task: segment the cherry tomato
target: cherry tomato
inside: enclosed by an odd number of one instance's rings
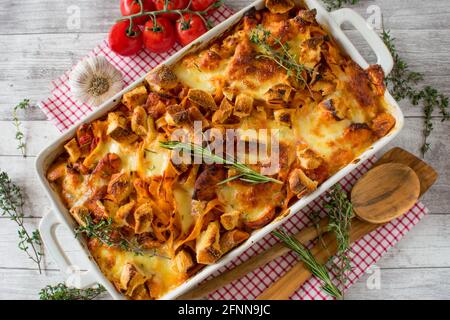
[[[137,25],[133,25],[133,27],[131,31],[128,30],[130,25],[130,20],[125,20],[117,23],[111,28],[108,39],[110,48],[116,53],[125,56],[129,56],[135,54],[142,48],[143,42],[142,33]]]
[[[163,53],[172,48],[176,41],[176,35],[175,30],[173,24],[169,19],[162,17],[156,17],[156,28],[153,19],[151,19],[145,24],[144,31],[144,46],[151,51],[157,53]]]
[[[198,15],[194,14],[186,14],[182,16],[184,17],[184,21],[181,19],[177,20],[176,25],[177,38],[179,43],[185,46],[193,41],[199,37],[203,34],[207,32],[207,28],[202,19]]]
[[[167,8],[171,10],[181,9],[185,9],[188,5],[189,4],[189,0],[168,0],[168,6]],[[180,17],[180,15],[176,13],[165,13],[160,15],[158,15],[175,21],[176,20]],[[164,5],[166,0],[154,0],[154,5],[155,3],[156,10],[162,10],[164,9]]]
[[[190,8],[195,11],[204,11],[214,3],[218,1],[216,0],[192,0]],[[213,8],[213,9],[208,10],[208,14],[209,14],[217,8]]]

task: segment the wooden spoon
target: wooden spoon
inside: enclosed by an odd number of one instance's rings
[[[361,219],[367,222],[378,224],[386,223],[401,216],[406,212],[416,203],[420,193],[420,182],[416,173],[409,167],[405,165],[397,163],[390,163],[376,167],[368,172],[365,176],[356,183],[351,192],[351,199],[355,213]]]
[[[411,209],[419,198],[421,187],[418,176],[412,169],[405,165],[397,163],[391,163],[378,166],[368,172],[354,187],[352,191],[352,201],[356,215],[362,220],[353,220],[350,232],[350,242],[354,242],[379,227],[379,224],[385,223],[397,218]],[[307,280],[312,276],[310,272],[301,261],[263,292],[257,299],[262,300],[286,300]],[[319,263],[323,264],[337,252],[337,243],[334,234],[328,233],[323,238],[326,250],[323,243],[318,244],[312,249],[312,253]]]

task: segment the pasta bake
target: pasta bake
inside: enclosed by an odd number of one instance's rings
[[[383,71],[378,64],[364,70],[346,55],[327,31],[317,23],[314,10],[295,6],[290,0],[266,0],[266,9],[250,11],[237,25],[205,47],[189,53],[172,65],[159,67],[148,75],[145,82],[123,95],[121,103],[104,117],[79,127],[75,136],[64,145],[64,152],[50,166],[47,177],[78,225],[77,232],[86,237],[89,249],[101,270],[117,289],[130,299],[158,299],[180,285],[207,265],[213,264],[248,239],[252,232],[265,226],[286,213],[291,204],[313,191],[336,172],[350,163],[375,142],[388,134],[396,124],[384,99],[385,88]],[[200,134],[213,130],[223,137],[229,129],[239,133],[232,140],[232,150],[241,140],[248,144],[256,141],[260,146],[273,144],[268,137],[239,135],[249,129],[276,132],[277,147],[270,155],[278,160],[274,170],[267,172],[268,163],[258,160],[233,166],[229,162],[209,163],[176,162],[173,157],[179,151],[169,147],[175,130],[182,129],[190,138],[197,133],[195,123],[201,123]],[[255,156],[246,150],[244,161]]]

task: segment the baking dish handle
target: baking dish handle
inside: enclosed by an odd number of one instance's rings
[[[91,287],[97,282],[92,272],[89,271],[85,272],[81,272],[79,268],[72,264],[61,246],[56,234],[56,229],[61,224],[55,215],[50,212],[48,212],[42,219],[39,226],[39,231],[43,242],[45,246],[62,272],[68,275],[68,279],[66,280],[66,284],[80,289]]]
[[[382,40],[373,28],[370,27],[363,17],[353,10],[348,8],[343,8],[330,13],[340,28],[345,21],[352,24],[355,28],[364,38],[375,53],[377,58],[377,63],[382,67],[384,71],[386,76],[391,72],[394,64],[392,56],[390,52]]]

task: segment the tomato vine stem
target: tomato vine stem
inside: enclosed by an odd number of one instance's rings
[[[134,14],[127,16],[122,17],[121,19],[117,20],[117,22],[128,20],[130,21],[130,25],[128,29],[130,34],[132,33],[134,22],[133,24],[133,19],[139,17],[148,16],[152,19],[154,24],[153,28],[158,28],[156,20],[156,16],[163,14],[172,13],[180,15],[182,22],[185,23],[184,14],[194,14],[200,17],[203,22],[208,29],[210,29],[211,25],[208,20],[204,17],[211,9],[218,8],[222,5],[223,1],[221,0],[216,1],[203,11],[194,11],[190,9],[191,4],[193,0],[190,0],[187,6],[183,9],[168,9],[169,0],[165,0],[164,9],[160,10],[150,11],[144,11],[142,0],[137,0],[139,4],[141,9],[139,13]]]

